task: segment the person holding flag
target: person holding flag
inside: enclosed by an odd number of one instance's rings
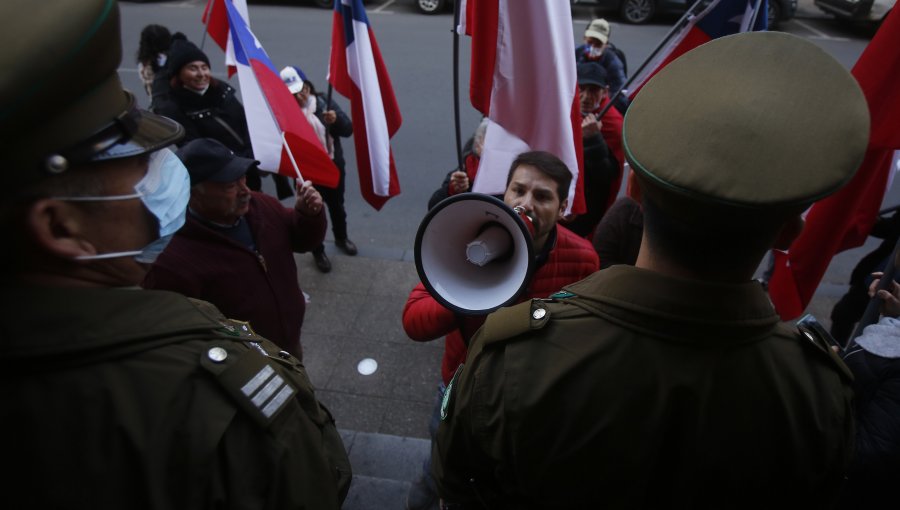
[[[348,255],[353,256],[359,253],[356,245],[348,238],[346,212],[344,205],[345,179],[345,162],[340,137],[350,137],[353,132],[352,122],[338,105],[333,100],[326,104],[326,99],[317,94],[312,83],[299,67],[287,66],[281,70],[280,76],[297,102],[305,116],[334,162],[340,173],[340,177],[336,187],[316,186],[328,208],[335,245]],[[330,272],[332,265],[325,252],[324,243],[312,250],[317,269],[324,273]]]
[[[290,210],[268,195],[250,190],[246,185],[246,173],[258,165],[258,161],[238,156],[218,141],[200,137],[184,145],[177,153],[190,174],[191,190],[186,224],[174,236],[170,244],[151,267],[142,284],[144,288],[175,291],[187,296],[212,302],[230,318],[248,322],[250,327],[302,361],[301,331],[305,310],[305,299],[299,286],[294,253],[310,251],[321,244],[327,226],[321,197],[309,182],[298,182],[298,192],[294,207]]]

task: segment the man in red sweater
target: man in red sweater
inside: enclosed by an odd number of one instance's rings
[[[239,157],[215,139],[201,138],[189,142],[177,152],[190,173],[191,193],[186,222],[151,268],[143,283],[144,288],[168,290],[213,303],[228,317],[248,322],[255,331],[302,360],[300,332],[305,310],[305,300],[299,286],[293,253],[310,251],[321,244],[327,227],[321,197],[308,181],[298,185],[294,209],[286,208],[273,198],[247,188],[245,174],[259,162]]]
[[[520,154],[511,165],[503,201],[510,207],[521,207],[533,220],[534,231],[533,242],[536,269],[519,300],[548,297],[565,285],[581,280],[599,269],[599,260],[590,243],[557,223],[565,215],[571,172],[561,160],[547,152],[534,151]],[[445,386],[465,358],[468,341],[483,323],[486,316],[460,316],[443,306],[419,283],[412,291],[403,312],[403,326],[408,336],[415,341],[429,341],[446,335],[442,369],[442,380],[430,429],[433,438],[437,427],[440,402]],[[421,479],[412,485],[407,501],[407,509],[432,508],[438,500],[430,474],[430,459],[427,459]]]

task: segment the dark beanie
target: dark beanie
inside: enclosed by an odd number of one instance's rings
[[[195,45],[186,39],[174,39],[170,47],[167,62],[167,67],[172,75],[176,75],[184,65],[196,61],[203,61],[209,66],[210,62],[206,54]]]

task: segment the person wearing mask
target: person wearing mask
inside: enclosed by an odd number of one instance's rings
[[[624,116],[630,102],[624,89],[627,74],[624,53],[609,42],[611,27],[607,20],[599,18],[591,21],[586,28],[584,35],[584,44],[576,48],[575,53],[576,63],[594,62],[603,67],[609,78],[610,88],[609,92],[611,97],[621,90],[622,92],[616,99],[614,107]]]
[[[331,415],[318,402],[301,362],[239,322],[226,318],[214,305],[171,292],[143,290],[138,287],[150,264],[184,223],[191,188],[188,172],[168,146],[178,141],[185,130],[173,120],[136,108],[134,96],[123,89],[118,76],[122,53],[118,4],[112,0],[45,0],[37,10],[31,0],[8,0],[0,3],[0,28],[19,45],[0,49],[0,63],[7,74],[0,86],[0,135],[9,146],[0,155],[8,179],[0,203],[0,230],[14,248],[0,253],[2,343],[0,424],[10,439],[3,449],[3,461],[10,467],[0,481],[8,507],[88,509],[298,508],[338,510],[347,493],[351,477],[350,463]],[[69,77],[66,94],[39,85],[56,72]]]
[[[312,83],[299,67],[287,66],[281,72],[282,79],[299,104],[301,109],[341,174],[337,187],[316,186],[328,209],[335,246],[348,255],[353,256],[359,252],[356,246],[349,238],[347,231],[347,215],[344,204],[346,173],[345,168],[346,164],[340,139],[350,137],[352,133],[352,121],[333,100],[326,104],[327,99],[316,92]],[[324,243],[312,250],[317,269],[327,274],[333,266],[325,253]]]

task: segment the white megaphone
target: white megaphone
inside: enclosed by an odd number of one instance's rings
[[[435,299],[448,308],[462,314],[485,314],[512,303],[524,291],[533,270],[533,227],[529,218],[519,211],[514,210],[495,197],[478,193],[464,193],[444,200],[431,209],[420,224],[415,241],[414,254],[417,271],[423,284]]]

